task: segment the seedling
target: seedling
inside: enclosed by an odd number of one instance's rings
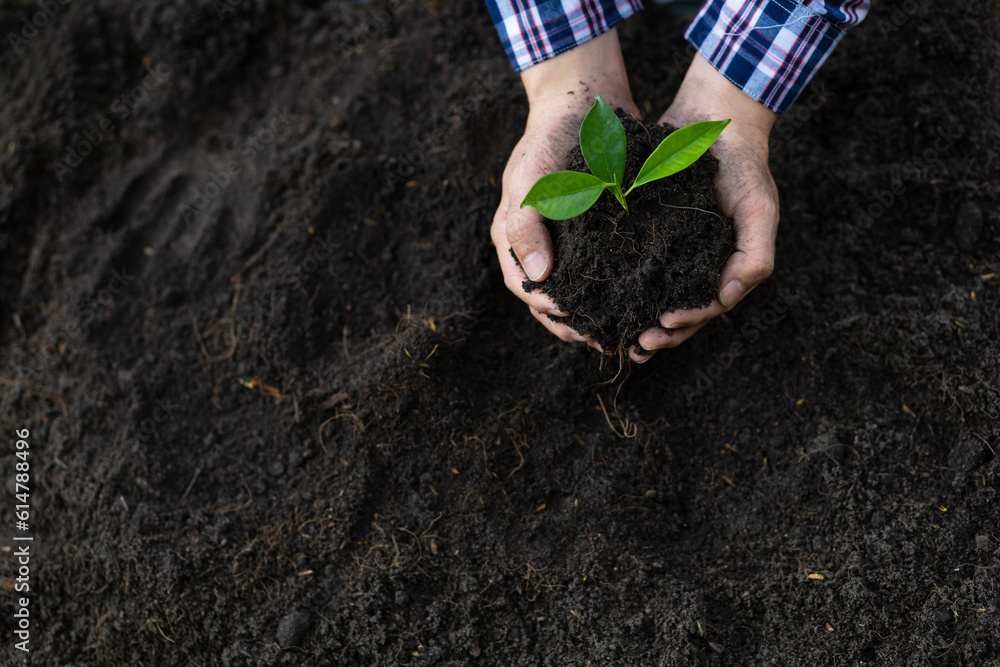
[[[612,109],[598,96],[583,121],[579,133],[581,151],[591,174],[571,171],[552,172],[538,179],[527,194],[521,205],[533,207],[550,220],[564,220],[578,216],[592,207],[605,189],[609,190],[628,213],[627,197],[635,188],[674,174],[691,165],[707,151],[731,120],[698,122],[676,130],[663,140],[645,162],[631,187],[622,192],[626,153],[626,137],[623,125]]]

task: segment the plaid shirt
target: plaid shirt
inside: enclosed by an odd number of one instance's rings
[[[747,94],[779,114],[787,110],[842,37],[845,29],[860,22],[868,13],[871,0],[707,0],[684,35],[704,58]],[[487,0],[488,7],[507,54],[515,69],[519,71],[578,45],[604,32],[642,8],[640,0]]]

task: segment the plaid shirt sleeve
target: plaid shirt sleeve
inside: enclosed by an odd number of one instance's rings
[[[515,70],[519,72],[531,66],[581,44],[605,32],[642,8],[641,0],[486,0],[489,10],[506,52]]]
[[[781,114],[788,109],[843,36],[845,29],[862,21],[870,9],[870,0],[707,0],[686,33],[686,37],[702,56],[739,88],[768,108]]]

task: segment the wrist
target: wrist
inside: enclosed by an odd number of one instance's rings
[[[592,104],[595,96],[599,95],[613,108],[621,107],[633,113],[638,112],[628,85],[627,76],[616,29],[612,29],[578,46],[522,71],[521,77],[528,99],[531,114],[541,114],[577,115],[582,108],[584,113]]]
[[[687,72],[675,99],[666,115],[668,122],[678,125],[704,120],[720,120],[732,117],[732,124],[719,140],[737,135],[752,144],[755,149],[766,155],[769,135],[777,119],[777,114],[753,99],[730,81],[699,54],[696,54]]]

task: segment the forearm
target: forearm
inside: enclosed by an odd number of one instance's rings
[[[788,109],[843,36],[845,29],[860,22],[868,13],[870,0],[817,0],[806,6],[803,2],[794,0],[710,0],[705,3],[686,33],[686,37],[705,59],[740,90],[766,107],[780,114]]]
[[[577,47],[606,32],[642,8],[641,0],[500,0],[485,0],[504,49],[515,70],[519,72]]]
[[[599,94],[612,106],[619,106],[632,110],[635,106],[629,88],[617,31],[612,29],[570,50],[522,71],[521,76],[528,98],[532,114],[577,112],[581,108],[589,108],[594,96]]]
[[[777,118],[777,114],[749,96],[725,77],[698,53],[691,64],[665,119],[675,126],[705,120],[732,119],[732,126],[719,140],[725,140],[737,136],[746,141],[763,156],[767,154],[768,137]]]

